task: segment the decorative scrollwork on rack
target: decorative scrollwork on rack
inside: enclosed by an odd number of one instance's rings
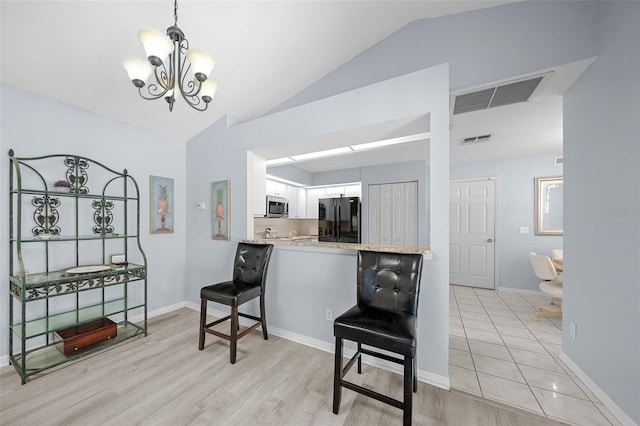
[[[93,228],[93,233],[103,235],[109,234],[114,232],[113,221],[113,215],[111,210],[115,207],[112,201],[101,199],[103,200],[95,200],[92,202],[92,206],[95,211],[94,214],[94,221],[96,225]]]
[[[60,235],[61,228],[56,225],[59,219],[59,213],[57,209],[61,204],[59,198],[46,195],[44,196],[34,196],[31,203],[35,208],[33,215],[33,219],[36,225],[32,229],[33,236],[39,236],[45,234],[53,235],[55,236]]]
[[[10,295],[14,296],[12,297],[20,298],[21,296],[21,287],[12,282],[10,282]]]
[[[83,289],[98,288],[138,279],[145,279],[145,269],[138,270],[125,271],[116,274],[98,277],[79,277],[71,281],[53,284],[47,284],[40,287],[34,287],[27,289],[27,300],[35,300],[47,297],[52,294],[56,294],[73,293]],[[16,285],[14,294],[20,296],[20,288]]]
[[[83,158],[69,156],[65,158],[64,163],[67,168],[66,175],[67,181],[73,184],[73,187],[70,192],[82,194],[89,194],[89,189],[86,185],[88,181],[88,175],[86,170],[89,166],[89,162]]]

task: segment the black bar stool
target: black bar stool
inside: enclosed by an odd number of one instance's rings
[[[261,244],[239,243],[237,249],[234,263],[233,280],[206,286],[201,289],[201,305],[199,339],[199,350],[204,349],[205,337],[206,332],[230,341],[230,361],[232,365],[236,363],[237,341],[262,324],[263,339],[268,340],[267,327],[265,317],[265,287],[268,265],[273,248],[272,244]],[[207,301],[212,301],[231,306],[231,314],[223,318],[208,324],[206,322]],[[259,296],[260,298],[260,318],[250,315],[238,312],[238,307],[244,303]],[[238,334],[239,324],[238,319],[239,315],[258,322]],[[230,335],[213,330],[212,327],[231,318]]]
[[[335,353],[333,413],[339,414],[342,387],[346,388],[391,405],[403,410],[403,424],[407,426],[411,424],[412,414],[412,391],[417,393],[416,360],[417,314],[419,290],[422,270],[423,258],[421,254],[366,251],[362,250],[358,252],[357,286],[357,304],[334,320]],[[404,366],[404,400],[400,401],[350,382],[343,379],[357,359],[359,375],[362,370],[362,353],[400,364]],[[343,369],[343,339],[357,342],[357,352]],[[362,344],[402,355],[402,359],[368,349],[362,348]]]

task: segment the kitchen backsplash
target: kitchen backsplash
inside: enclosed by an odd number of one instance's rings
[[[288,237],[291,232],[293,232],[298,236],[318,236],[318,219],[298,219],[276,218],[254,218],[254,234],[256,238],[261,238],[266,228],[271,228],[271,233],[274,238],[283,237]]]

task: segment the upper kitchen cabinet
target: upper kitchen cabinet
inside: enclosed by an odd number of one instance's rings
[[[330,186],[325,188],[325,197],[328,198],[351,197],[361,197],[361,193],[362,193],[360,184],[354,184],[350,185]]]
[[[306,218],[317,219],[318,217],[318,200],[322,198],[361,197],[362,195],[361,184],[357,184],[309,188],[306,189]]]
[[[326,197],[326,190],[325,186],[320,188],[310,188],[306,190],[306,217],[312,219],[318,219],[319,209],[318,203],[319,199]]]
[[[266,182],[266,195],[270,195],[282,197],[287,197],[287,185],[281,182],[273,180],[267,179]]]
[[[289,203],[289,218],[306,218],[306,190],[303,188],[290,185],[287,185],[286,197]]]
[[[361,184],[355,184],[353,185],[348,185],[344,186],[344,196],[347,197],[358,197],[362,198],[362,189]]]

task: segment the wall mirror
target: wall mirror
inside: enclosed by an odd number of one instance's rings
[[[554,176],[550,177],[535,177],[535,235],[563,235],[563,176]]]

